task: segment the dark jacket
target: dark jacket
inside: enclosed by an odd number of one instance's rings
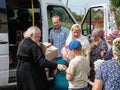
[[[20,44],[18,48],[18,52],[17,53],[18,58],[17,75],[17,86],[18,90],[48,90],[48,83],[46,74],[45,69],[45,67],[53,69],[56,69],[57,68],[57,64],[53,63],[49,61],[45,60],[45,56],[44,56],[42,51],[39,45],[30,39],[28,37],[27,39],[23,39]]]

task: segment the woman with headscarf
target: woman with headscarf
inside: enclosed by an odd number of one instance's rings
[[[105,40],[103,40],[103,36],[102,35],[101,30],[95,29],[92,31],[92,37],[93,41],[92,41],[90,53],[89,52],[90,58],[90,69],[91,67],[89,79],[92,81],[94,81],[95,72],[94,71],[94,62],[99,59],[103,59],[104,56],[106,52],[108,47],[107,48],[107,44]],[[91,86],[89,87],[90,89],[91,90]]]
[[[64,56],[68,61],[69,62],[72,58],[71,54],[70,54],[68,46],[71,41],[73,40],[77,40],[81,42],[82,46],[82,55],[86,57],[88,59],[89,59],[88,54],[90,50],[90,44],[87,37],[82,35],[81,28],[80,30],[80,25],[78,24],[74,24],[71,28],[70,33],[69,31],[69,35],[66,41],[65,47],[63,47],[62,52]]]
[[[119,34],[117,30],[113,30],[115,31],[109,31],[106,35],[106,40],[108,44],[108,46],[109,46],[107,51],[104,57],[104,60],[108,60],[112,59],[113,55],[112,50],[112,43],[114,39],[118,37],[118,33]]]
[[[94,84],[92,90],[120,90],[120,38],[117,38],[113,40],[113,44],[112,48],[113,54],[113,59],[106,61],[104,61],[101,65],[99,69],[96,73]]]

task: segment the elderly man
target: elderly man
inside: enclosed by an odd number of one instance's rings
[[[41,34],[41,32],[39,28],[35,26],[31,26],[24,34],[24,38],[21,42],[18,48],[17,55],[18,59],[17,74],[17,86],[18,90],[48,90],[48,85],[47,78],[45,70],[45,67],[53,69],[65,70],[66,68],[62,65],[51,62],[45,59],[45,57],[42,51],[42,50],[38,44],[40,40]]]

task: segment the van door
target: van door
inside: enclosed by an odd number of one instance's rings
[[[8,27],[7,25],[8,29],[8,32],[6,36],[8,36],[9,46],[8,44],[9,52],[9,61],[8,59],[9,63],[8,66],[9,70],[8,83],[11,83],[16,82],[16,69],[18,61],[17,58],[17,49],[20,42],[24,37],[23,36],[24,31],[26,31],[28,27],[29,27],[33,25],[38,26],[42,31],[41,14],[41,9],[40,4],[38,0],[15,0],[9,1],[11,0],[4,0],[6,1],[6,5],[5,5],[7,9],[6,11],[7,11],[6,21],[8,21]],[[1,6],[1,2],[0,4]],[[34,2],[31,2],[32,1]]]
[[[6,5],[5,0],[0,0],[0,86],[3,85],[7,84],[8,83],[9,71],[9,52],[8,45],[9,47],[8,38],[8,27],[7,22],[8,24],[7,19]]]
[[[95,5],[90,7],[88,10],[81,23],[82,34],[89,37],[90,38],[91,37],[91,33],[93,29],[97,29],[104,30],[104,33],[107,33],[109,31],[109,27],[108,24],[109,26],[108,19],[108,8],[106,4],[102,4],[98,5]]]

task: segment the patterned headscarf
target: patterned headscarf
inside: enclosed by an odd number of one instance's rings
[[[120,38],[115,38],[113,41],[113,53],[114,53],[118,56],[117,63],[119,67],[120,65]]]
[[[102,38],[104,37],[104,32],[103,31],[98,29],[94,29],[92,32],[92,36],[96,36]]]
[[[109,31],[106,35],[106,37],[109,37],[114,39],[118,37],[119,32],[116,30],[111,30],[113,31]]]

